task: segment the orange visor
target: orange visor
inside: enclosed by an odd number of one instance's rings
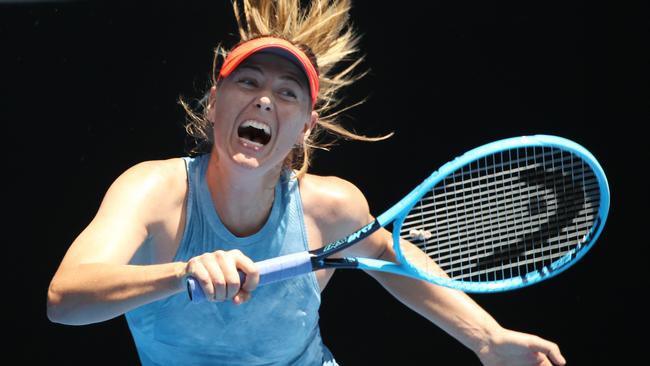
[[[288,59],[301,67],[305,73],[309,83],[310,94],[312,103],[312,109],[315,105],[317,100],[319,88],[319,76],[314,66],[304,52],[290,42],[281,38],[269,37],[260,37],[245,42],[234,48],[227,56],[221,68],[219,75],[219,79],[227,77],[247,58],[251,55],[264,50],[284,57]]]

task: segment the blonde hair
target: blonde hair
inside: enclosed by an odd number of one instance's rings
[[[303,145],[294,147],[285,160],[286,167],[298,170],[298,178],[306,173],[310,164],[313,149],[327,149],[337,141],[324,142],[320,139],[323,132],[328,132],[338,138],[365,141],[377,141],[390,137],[392,133],[379,137],[369,137],[357,134],[342,127],[338,118],[341,113],[364,102],[360,101],[350,106],[336,110],[341,105],[340,90],[363,77],[366,73],[357,74],[353,73],[363,60],[363,57],[354,57],[358,52],[359,38],[349,21],[350,0],[312,0],[307,8],[301,8],[301,0],[242,0],[233,2],[233,8],[238,27],[240,43],[262,36],[272,36],[286,39],[304,51],[312,61],[319,74],[320,87],[315,108],[320,118]],[[181,97],[180,102],[189,117],[186,126],[187,134],[194,139],[196,145],[191,152],[196,153],[207,153],[212,147],[212,125],[206,115],[208,99],[204,97],[200,104],[204,112],[197,115]],[[228,53],[220,44],[215,50],[212,73],[212,84],[216,86],[219,62]],[[346,67],[337,67],[340,62],[354,60]]]

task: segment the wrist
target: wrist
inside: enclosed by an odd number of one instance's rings
[[[177,290],[184,291],[186,287],[186,282],[188,274],[187,269],[187,263],[183,262],[173,262],[174,269],[173,269],[176,286]]]
[[[487,328],[483,332],[480,337],[476,339],[474,347],[470,347],[474,353],[479,356],[484,355],[490,353],[494,346],[500,342],[504,328],[497,324],[497,325]]]
[[[464,334],[466,335],[460,340],[465,346],[478,355],[492,348],[494,344],[496,344],[502,333],[503,328],[491,317],[486,315],[482,320],[472,324],[466,323]]]

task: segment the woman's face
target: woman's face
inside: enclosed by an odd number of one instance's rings
[[[262,168],[275,168],[281,165],[295,144],[302,144],[303,140],[317,120],[317,114],[311,111],[311,100],[306,77],[301,69],[283,57],[267,53],[259,53],[249,57],[233,72],[211,91],[211,101],[208,117],[214,124],[214,148],[220,162],[231,161],[237,166],[249,169]]]

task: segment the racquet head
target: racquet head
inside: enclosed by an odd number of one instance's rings
[[[591,247],[601,232],[607,216],[609,204],[609,192],[606,178],[599,164],[589,152],[574,142],[554,136],[537,135],[503,140],[486,145],[471,151],[444,166],[419,186],[409,205],[400,214],[393,224],[394,244],[400,263],[418,277],[468,292],[490,292],[510,290],[535,283],[560,273],[581,258]],[[402,250],[400,239],[408,240],[421,250]]]

